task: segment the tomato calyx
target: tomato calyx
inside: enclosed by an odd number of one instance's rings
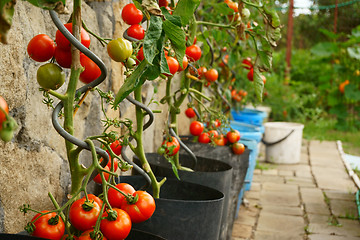
[[[113,210],[109,210],[108,212],[107,210],[107,216],[104,218],[107,219],[109,221],[116,221],[118,216],[118,215],[117,211]]]
[[[85,201],[82,205],[82,208],[83,210],[88,212],[92,210],[94,207],[94,200],[90,201],[91,200],[89,200]]]
[[[36,228],[34,223],[32,222],[31,222],[27,223],[27,224],[24,229],[25,229],[26,233],[27,231],[30,235],[35,231],[35,227]]]
[[[48,224],[51,225],[57,225],[59,222],[59,215],[55,215],[57,216],[52,217],[48,220]]]
[[[128,204],[135,204],[137,203],[139,199],[139,195],[137,194],[136,193],[134,197],[134,195],[127,194],[127,196],[125,196],[125,198]]]

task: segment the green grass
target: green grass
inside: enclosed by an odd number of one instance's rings
[[[335,130],[335,121],[327,119],[322,119],[315,122],[308,122],[303,125],[305,125],[303,133],[303,138],[310,140],[321,140],[334,141],[339,140],[342,142],[343,148],[345,153],[353,155],[360,156],[360,131],[347,132]]]

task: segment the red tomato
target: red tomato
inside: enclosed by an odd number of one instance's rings
[[[58,64],[62,67],[65,68],[69,68],[71,67],[72,59],[72,55],[70,50],[64,50],[58,47],[56,47],[54,54],[55,59]]]
[[[339,91],[342,93],[346,92],[345,91],[345,86],[349,84],[350,83],[349,80],[345,80],[344,82],[340,83],[339,87]]]
[[[212,82],[216,81],[218,78],[218,71],[215,69],[210,69],[206,71],[204,75],[207,81]]]
[[[145,35],[145,31],[143,27],[141,25],[137,24],[133,25],[131,25],[127,30],[127,32],[128,36],[129,36],[136,39],[141,40],[143,39]]]
[[[38,216],[40,216],[40,213],[36,214],[31,221],[34,223],[35,226],[35,230],[30,234],[33,236],[54,240],[60,240],[63,235],[64,235],[65,229],[65,225],[63,221],[60,216],[59,216],[54,212],[53,212],[42,216],[42,217],[38,218],[35,222],[33,222]],[[42,213],[45,213],[50,211],[42,211]]]
[[[77,238],[74,239],[81,240],[93,240],[90,235],[91,233],[92,231],[93,233],[93,229],[89,229],[91,230],[88,230],[84,232]],[[102,240],[107,240],[106,237],[103,236]]]
[[[203,132],[204,128],[204,127],[203,123],[202,123],[198,121],[193,121],[190,125],[190,133],[194,136],[198,136]]]
[[[28,44],[27,49],[27,51],[30,57],[34,60],[38,62],[44,62],[49,60],[53,57],[55,50],[56,46],[54,42],[48,35],[44,34],[39,34],[32,38]]]
[[[193,108],[187,108],[185,112],[185,113],[188,118],[192,118],[196,116],[196,114]]]
[[[102,221],[101,219],[100,228],[101,231],[108,240],[115,240],[124,239],[129,235],[131,228],[132,225],[130,217],[124,210],[116,208],[112,208],[114,209],[112,210],[116,212],[116,218],[111,218],[107,212],[106,211],[103,215],[104,219]]]
[[[68,50],[68,52],[71,48],[71,45],[68,39],[58,30],[56,32],[56,37],[55,39],[57,46],[58,47],[64,50]],[[81,42],[87,49],[90,45],[90,38],[89,34],[84,30],[86,29],[81,28],[80,34],[81,36]],[[72,35],[72,23],[66,23],[68,24],[63,24]]]
[[[89,58],[85,55],[84,54],[80,54],[80,62],[83,67],[84,67],[84,71],[80,74],[80,81],[84,82],[83,83],[87,84],[93,81],[98,78],[101,74],[101,71],[99,67]]]
[[[122,209],[128,213],[133,223],[137,223],[142,222],[147,220],[152,216],[154,212],[156,207],[154,198],[151,195],[145,191],[137,191],[133,193],[133,197],[138,197],[137,201],[133,203],[127,201],[123,201],[122,204],[121,209]]]
[[[97,183],[102,184],[102,180],[100,174],[100,173],[96,175],[93,179],[93,181]],[[109,178],[109,173],[104,172],[104,174],[103,172],[106,182]],[[105,166],[104,169],[110,171],[110,170],[109,166]]]
[[[212,130],[208,131],[208,132],[210,139],[213,139],[218,137],[219,135],[218,131],[214,130]]]
[[[160,7],[167,7],[169,3],[168,2],[167,0],[159,0],[159,4],[158,2],[159,6]]]
[[[139,50],[136,57],[139,62],[143,61],[144,59],[143,46],[139,49]]]
[[[168,56],[166,56],[167,63],[169,68],[170,73],[173,75],[177,72],[179,68],[179,64],[177,60],[175,58]]]
[[[204,76],[207,71],[206,67],[202,66],[203,67],[199,67],[198,71],[199,77],[200,79],[204,77]]]
[[[230,0],[226,0],[224,1],[228,6],[228,7],[232,9],[236,12],[238,12],[238,3],[236,2],[234,2]]]
[[[212,140],[214,141],[216,145],[221,146],[225,146],[227,142],[226,138],[221,134],[222,135],[220,135]]]
[[[249,81],[253,81],[254,80],[253,77],[253,70],[254,72],[253,68],[251,68],[247,75],[247,77]]]
[[[118,166],[118,162],[117,158],[114,158],[114,172],[117,170]],[[112,159],[109,155],[109,160],[106,166],[107,167],[109,168],[107,169],[111,169],[112,162],[111,164]],[[99,161],[100,161],[100,164],[103,160],[103,159],[102,157]]]
[[[123,9],[121,14],[123,21],[129,25],[133,25],[138,24],[142,21],[143,17],[143,13],[138,9],[136,8],[135,4],[132,3],[128,4],[123,8]]]
[[[187,68],[188,64],[188,58],[185,56],[184,56],[182,64],[183,66],[183,68],[181,68],[180,64],[179,66],[178,72],[179,70],[179,72],[182,71]]]
[[[251,69],[253,67],[251,58],[247,57],[249,58],[247,58],[242,61],[243,67],[247,69]]]
[[[123,194],[112,188],[110,188],[108,192],[108,198],[110,205],[114,208],[121,208],[121,205],[125,198]],[[120,183],[115,186],[115,187],[120,190],[126,194],[132,195],[135,191],[135,190],[130,184],[124,183]]]
[[[232,150],[234,154],[238,154],[238,155],[243,153],[245,151],[245,147],[244,144],[237,142],[232,145]]]
[[[186,48],[186,52],[185,52],[187,56],[188,57],[190,62],[198,61],[201,57],[202,51],[201,53],[201,48],[199,46],[195,45],[191,45]]]
[[[116,140],[110,144],[110,147],[113,152],[117,155],[119,156],[121,154],[122,148],[121,142],[118,140]]]
[[[94,228],[98,217],[99,217],[100,213],[101,207],[96,201],[86,201],[86,198],[82,198],[74,202],[71,206],[69,212],[69,219],[72,225],[77,229],[81,231],[85,231]]]
[[[234,143],[239,141],[240,139],[240,134],[238,130],[234,130],[233,128],[233,130],[229,131],[226,136],[228,141],[231,143]]]
[[[198,142],[207,144],[208,143],[210,142],[210,137],[208,132],[204,132],[200,134],[198,138]]]
[[[9,108],[7,103],[3,97],[1,95],[0,97],[0,130],[2,129],[2,125],[5,120],[7,119],[6,116],[9,112]],[[4,112],[5,110],[5,114]]]
[[[171,141],[165,140],[164,140],[162,144],[163,146],[166,145],[165,149],[165,153],[169,156],[173,156],[178,153],[178,152],[180,148],[180,144],[176,138],[172,136],[171,139],[172,137]]]

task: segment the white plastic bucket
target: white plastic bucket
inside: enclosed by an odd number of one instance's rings
[[[266,146],[266,161],[269,162],[279,164],[294,164],[300,161],[302,137],[304,125],[299,123],[287,122],[264,122],[265,131],[264,135],[263,140]]]

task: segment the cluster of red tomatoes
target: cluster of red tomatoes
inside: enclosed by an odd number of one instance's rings
[[[192,135],[197,137],[198,142],[206,144],[213,143],[219,146],[224,146],[228,144],[232,149],[235,154],[242,154],[245,150],[245,146],[239,142],[240,138],[240,134],[239,131],[233,129],[229,131],[225,134],[221,134],[217,129],[221,126],[221,122],[217,119],[213,121],[206,124],[206,128],[203,123],[199,121],[195,121],[191,122],[189,130]],[[191,108],[188,108],[185,112],[187,117],[191,118],[195,117],[195,113],[192,112],[195,111]]]
[[[62,86],[65,80],[65,76],[62,68],[70,68],[72,62],[71,45],[68,39],[58,30],[56,31],[55,42],[47,34],[39,34],[32,38],[28,44],[27,51],[30,57],[37,62],[45,62],[53,58],[56,60],[57,64],[51,62],[43,65],[37,70],[37,80],[40,86],[46,89],[56,90]],[[91,82],[100,76],[101,72],[100,68],[89,58],[85,55],[81,53],[80,56],[80,62],[84,69],[84,70],[80,75],[80,80],[86,84]],[[85,29],[81,28],[81,42],[87,49],[90,45],[90,36]],[[63,26],[72,34],[72,23],[67,23]]]
[[[205,86],[208,87],[211,83],[216,81],[218,79],[219,75],[218,71],[214,68],[212,68],[208,70],[205,66],[202,66],[197,69],[199,77],[199,79],[205,79],[206,81]]]
[[[231,95],[231,97],[234,101],[239,102],[241,102],[245,97],[246,99],[247,94],[248,94],[246,90],[240,89],[238,92],[236,89],[232,89],[230,85]]]
[[[137,223],[145,221],[152,216],[156,208],[155,201],[151,195],[145,191],[136,191],[130,184],[124,183],[119,183],[114,188],[110,188],[107,194],[107,197],[111,207],[105,205],[105,211],[101,210],[104,203],[100,198],[92,194],[88,194],[87,196],[73,202],[70,207],[68,217],[71,224],[80,233],[72,239],[79,240],[89,240],[94,239],[94,234],[102,234],[104,239],[112,240],[125,239],[129,234],[133,223]],[[32,218],[33,230],[31,235],[48,239],[57,240],[65,240],[68,236],[65,232],[65,225],[63,220],[56,212],[42,211],[46,215],[37,214]],[[95,232],[94,228],[100,216],[101,213],[100,228],[100,232]]]
[[[127,30],[127,35],[138,40],[142,40],[143,39],[145,35],[145,31],[143,27],[139,24],[141,23],[143,19],[143,15],[142,11],[136,8],[135,4],[131,3],[126,5],[123,9],[121,14],[122,18],[126,24],[131,25]]]

